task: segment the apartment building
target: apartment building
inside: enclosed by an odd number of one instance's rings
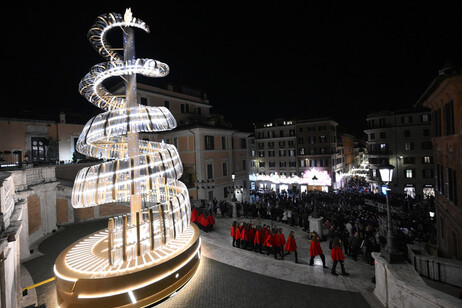
[[[433,126],[433,153],[435,169],[436,201],[437,243],[439,256],[462,260],[462,143],[462,70],[448,65],[439,71],[439,75],[435,78],[416,103],[416,107],[424,106],[431,110]]]
[[[255,132],[253,137],[249,139],[249,149],[250,173],[251,189],[280,192],[290,190],[303,191],[316,189],[326,191],[342,188],[344,184],[343,174],[351,169],[355,160],[354,139],[352,135],[342,134],[338,137],[338,123],[328,118],[293,120],[277,120],[255,126]]]
[[[379,192],[384,187],[379,175],[378,166],[383,163],[388,163],[394,166],[393,180],[388,186],[395,193],[403,193],[412,198],[421,197],[426,198],[434,195],[434,170],[431,137],[431,115],[429,111],[421,110],[411,110],[409,111],[387,111],[372,113],[367,116],[367,128],[364,132],[368,135],[367,144],[367,153],[369,164],[369,174],[366,180],[370,183],[372,191]]]

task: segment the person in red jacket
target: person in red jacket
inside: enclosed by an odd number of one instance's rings
[[[235,236],[235,232],[237,224],[236,220],[235,222],[234,220],[231,228],[232,245],[234,247],[235,247],[236,241]]]
[[[209,214],[208,213],[206,220],[207,218],[208,224],[208,229],[209,231],[213,231],[213,227],[215,223],[215,220],[212,213],[210,211]]]
[[[257,226],[254,237],[254,240],[255,252],[259,251],[262,255],[262,248],[264,240],[264,233],[261,226]]]
[[[274,256],[276,260],[277,259],[276,255],[275,236],[275,232],[272,233],[268,232],[268,234],[265,240],[264,245],[267,249],[267,255],[268,255],[272,252],[274,252]]]
[[[241,234],[241,248],[245,249],[247,248],[248,232],[248,228],[246,223],[242,223]]]
[[[208,232],[209,228],[209,223],[206,217],[205,215],[204,217],[204,213],[201,213],[199,216],[199,224],[203,225],[202,226],[202,229],[206,232]]]
[[[194,207],[191,212],[191,215],[190,220],[192,223],[196,223],[197,226],[197,224],[198,212],[196,208]]]
[[[340,263],[341,267],[341,273],[343,276],[347,276],[350,274],[345,271],[344,264],[345,257],[341,248],[341,242],[340,238],[336,237],[333,239],[332,246],[332,250],[331,255],[333,262],[333,264],[331,272],[332,275],[338,276],[338,275],[335,270],[338,263]]]
[[[240,233],[241,231],[237,224],[236,223],[236,227],[234,231],[234,239],[236,243],[236,247],[239,248],[240,248],[240,237],[241,239]]]
[[[277,254],[278,252],[281,256],[282,261],[284,258],[284,246],[286,242],[285,237],[282,232],[282,230],[280,227],[278,230],[277,228],[276,240]]]
[[[294,232],[292,231],[290,231],[287,241],[285,245],[284,250],[288,252],[288,253],[293,252],[294,252],[295,259],[295,263],[298,263],[297,252],[297,247],[296,242],[294,236]]]
[[[328,268],[326,265],[325,258],[325,254],[324,256],[323,251],[320,244],[320,238],[314,230],[311,234],[311,238],[310,243],[311,241],[310,250],[310,261],[309,265],[312,266],[314,265],[314,258],[319,255],[321,259],[323,264],[323,268]]]

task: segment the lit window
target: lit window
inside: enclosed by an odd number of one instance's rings
[[[407,169],[406,172],[406,178],[412,178],[413,177],[413,173],[412,169]]]

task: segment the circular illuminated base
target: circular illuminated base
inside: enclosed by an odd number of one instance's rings
[[[54,269],[56,279],[57,299],[59,307],[142,307],[156,302],[168,296],[183,286],[194,274],[199,266],[200,258],[200,240],[198,227],[191,223],[186,231],[162,247],[126,262],[121,263],[115,266],[109,266],[107,256],[107,229],[92,234],[74,243],[65,249],[57,258]]]

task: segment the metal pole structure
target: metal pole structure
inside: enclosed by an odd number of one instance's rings
[[[391,215],[391,209],[389,203],[388,190],[386,195],[387,215],[387,244],[386,251],[391,255],[389,256],[394,255],[395,251],[394,241],[394,237],[392,228]],[[388,182],[387,185],[388,187]]]
[[[131,226],[136,224],[136,213],[141,210],[141,193],[140,184],[138,180],[140,176],[140,172],[137,167],[139,164],[139,138],[138,133],[134,132],[128,131],[127,136],[127,143],[128,157],[131,157],[131,167],[133,171],[131,175],[132,179],[130,197]],[[128,117],[127,125],[129,128],[130,120],[130,108],[137,108],[136,81],[136,74],[125,75],[125,82],[126,108],[129,109],[127,113]],[[125,27],[123,39],[124,43],[124,61],[135,60],[135,42],[134,29],[130,27]]]

